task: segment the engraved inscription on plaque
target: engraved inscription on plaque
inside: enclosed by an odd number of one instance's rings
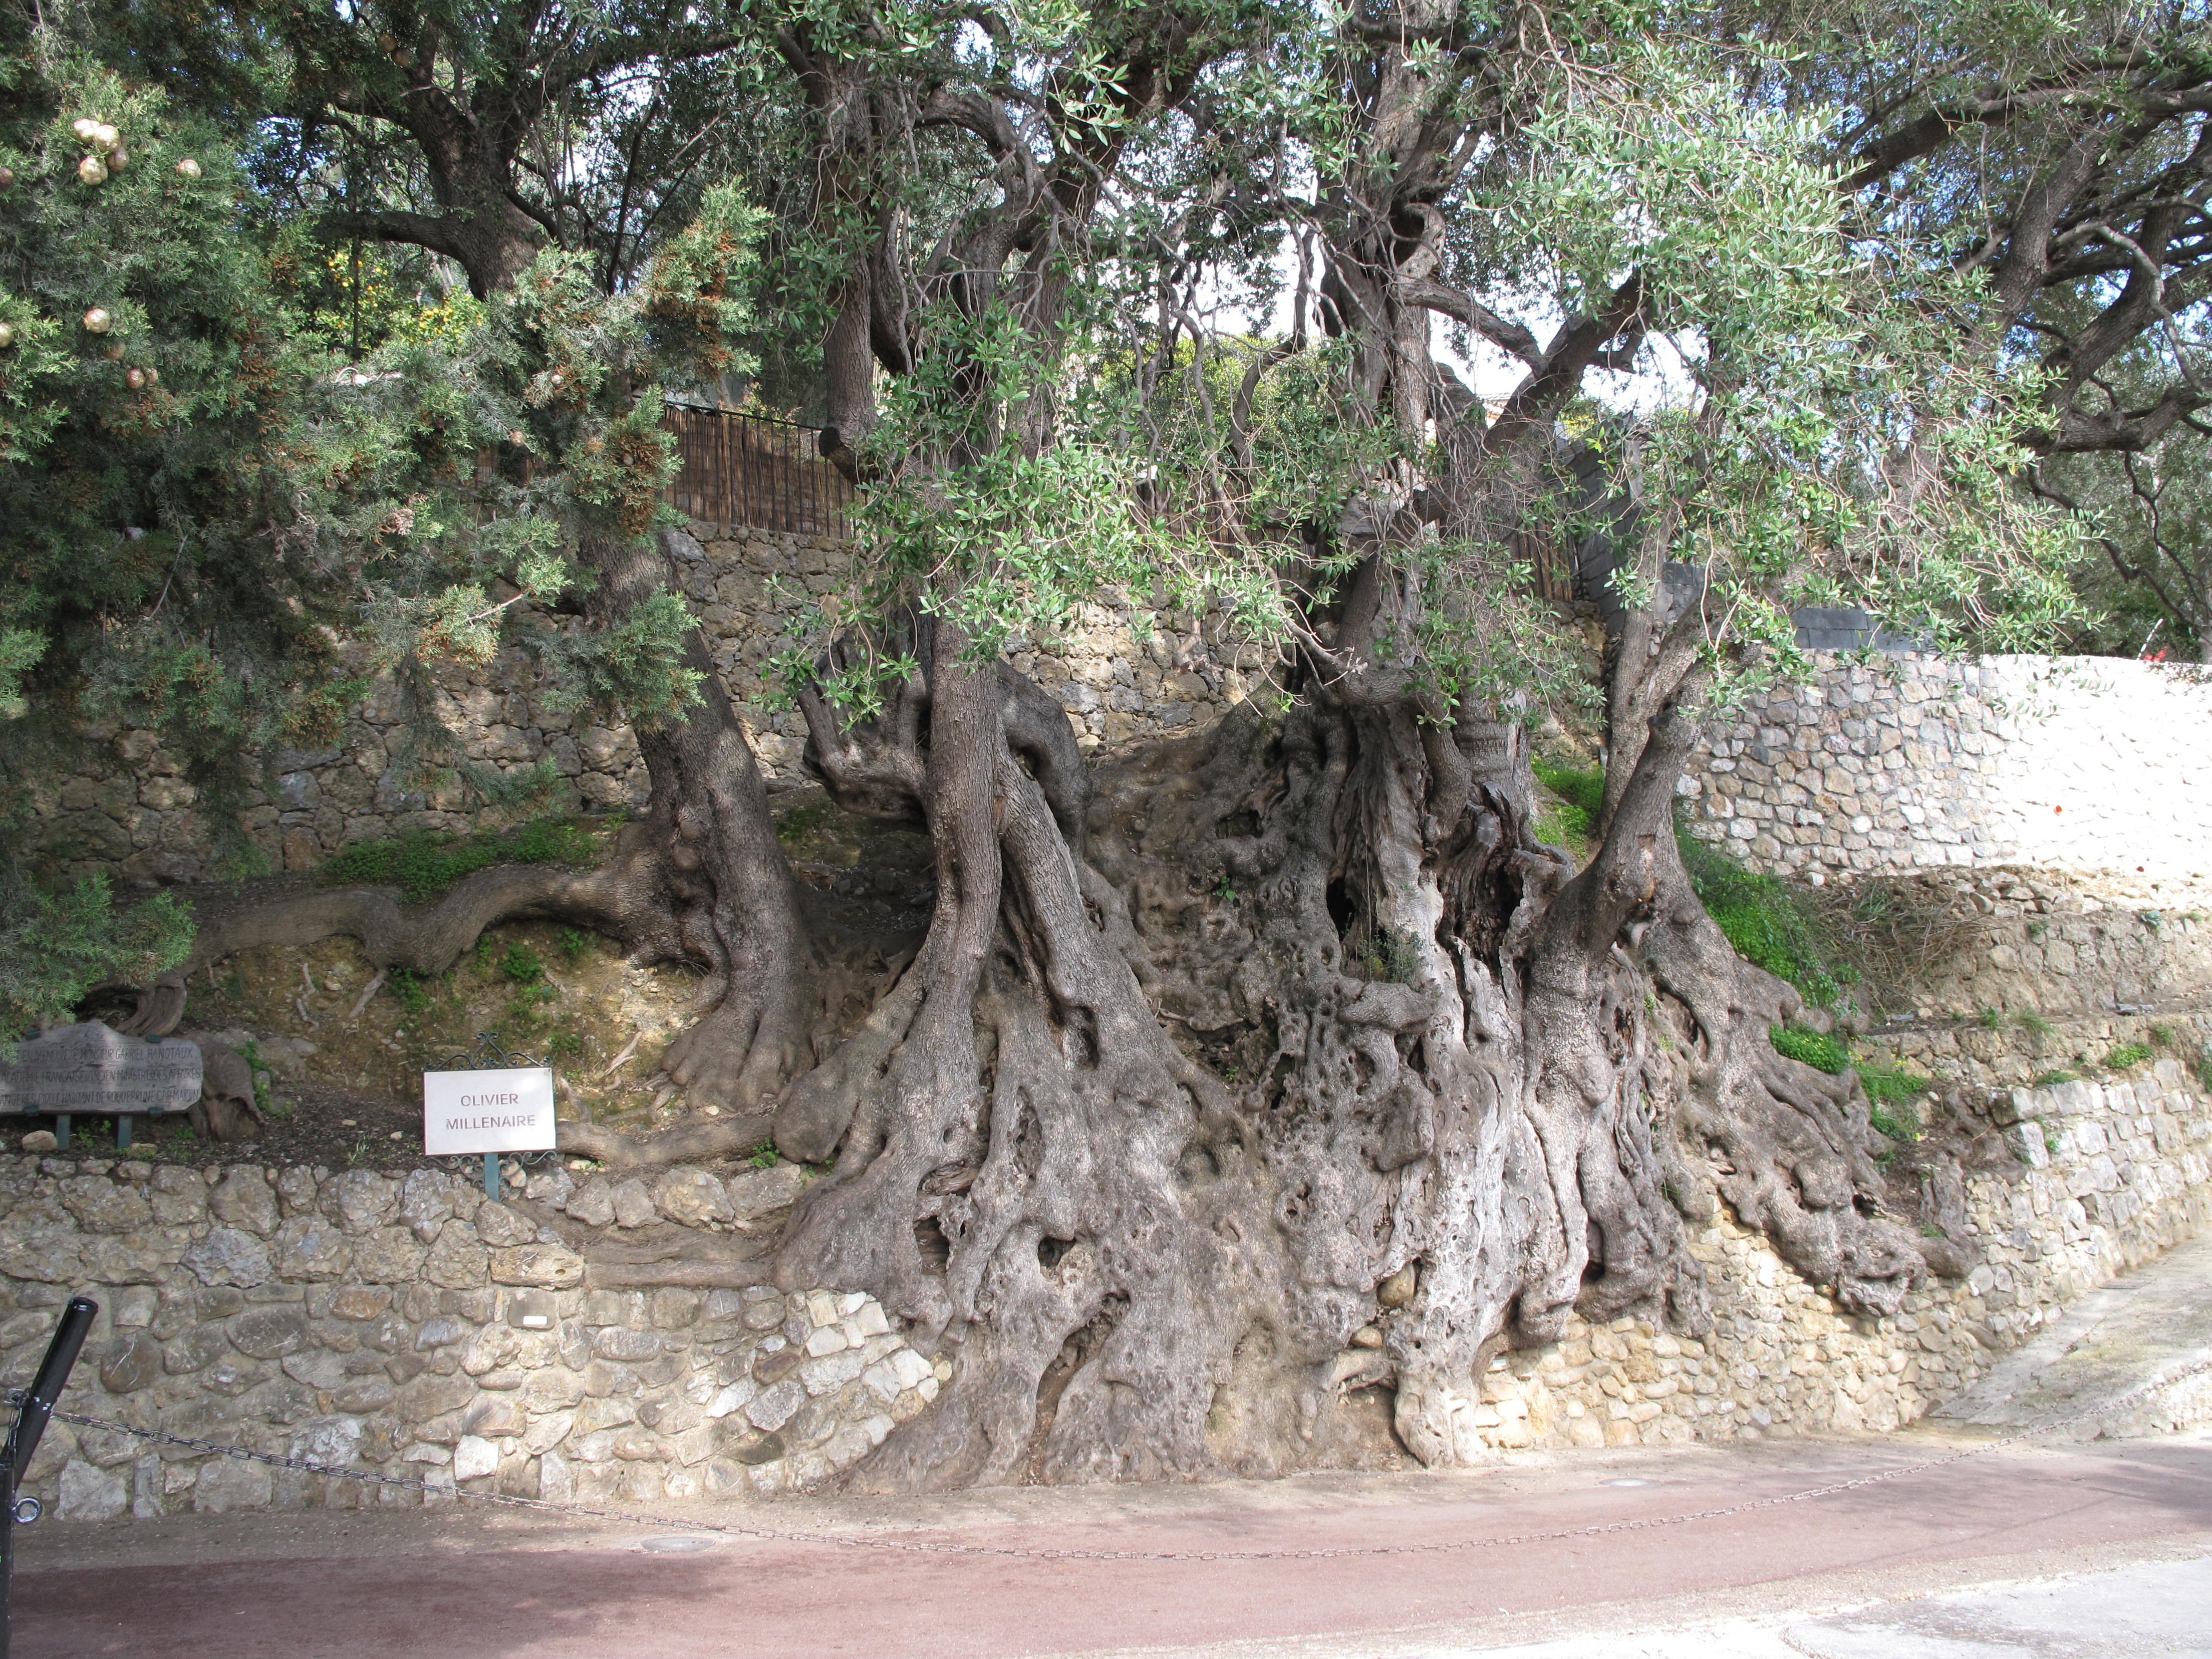
[[[202,1091],[204,1060],[198,1045],[183,1040],[147,1041],[124,1036],[97,1022],[60,1028],[18,1044],[13,1063],[0,1061],[0,1113],[138,1114],[184,1110],[198,1099]]]

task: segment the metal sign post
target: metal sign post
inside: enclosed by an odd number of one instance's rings
[[[0,1659],[8,1659],[12,1637],[12,1583],[14,1526],[36,1521],[41,1511],[36,1498],[17,1498],[16,1489],[29,1468],[56,1402],[85,1340],[99,1307],[88,1297],[77,1295],[67,1304],[33,1384],[20,1401],[0,1464]]]

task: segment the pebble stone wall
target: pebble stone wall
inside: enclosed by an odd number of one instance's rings
[[[2212,678],[2192,667],[2095,658],[1996,657],[1966,662],[1906,655],[1863,664],[1834,655],[1814,684],[1789,690],[1705,727],[1679,788],[1692,832],[1760,871],[1811,878],[1937,866],[2119,869],[2170,878],[2212,877]]]
[[[493,1203],[467,1180],[428,1169],[406,1174],[0,1157],[0,1340],[9,1385],[27,1382],[68,1296],[87,1291],[101,1310],[63,1407],[138,1428],[420,1481],[421,1489],[324,1477],[56,1422],[42,1445],[27,1486],[69,1520],[267,1508],[410,1506],[450,1498],[456,1486],[558,1500],[654,1503],[667,1498],[743,1498],[814,1485],[856,1461],[904,1419],[927,1408],[950,1372],[911,1349],[873,1299],[858,1292],[781,1292],[741,1264],[698,1270],[795,1191],[795,1166],[722,1179],[700,1169],[668,1169],[649,1181],[532,1172],[513,1203]],[[721,1276],[722,1285],[636,1285],[653,1270],[596,1265],[600,1249],[647,1255],[656,1238],[676,1265],[664,1278]]]
[[[1501,1358],[1457,1408],[1468,1449],[1628,1444],[1894,1429],[1956,1395],[2082,1295],[2187,1239],[2212,1219],[2212,1104],[2187,1086],[2180,1066],[2167,1059],[2136,1080],[2108,1086],[2079,1083],[2004,1092],[1995,1110],[2020,1164],[2013,1173],[1972,1177],[1966,1199],[1984,1259],[1964,1280],[1916,1286],[1898,1316],[1877,1320],[1849,1315],[1780,1261],[1759,1237],[1724,1218],[1692,1236],[1692,1249],[1706,1267],[1717,1327],[1704,1340],[1674,1335],[1633,1316],[1595,1328],[1575,1322],[1559,1345]]]
[[[1010,659],[1062,702],[1085,750],[1188,729],[1249,695],[1263,659],[1253,647],[1221,647],[1190,613],[1143,611],[1121,602],[1086,605],[1065,635],[1012,641]],[[805,641],[795,631],[806,605],[842,584],[850,551],[844,544],[811,537],[751,530],[678,542],[679,577],[769,778],[800,779],[804,725],[795,709],[775,707],[772,663]],[[401,768],[401,711],[395,686],[376,684],[333,749],[283,751],[273,757],[273,789],[246,799],[242,827],[276,868],[311,868],[348,843],[417,828],[462,832],[478,826],[480,812],[459,782],[423,790]],[[82,775],[33,786],[43,861],[57,873],[114,872],[128,879],[190,880],[210,874],[208,831],[194,788],[152,733],[94,724],[85,732],[97,763]],[[556,780],[532,809],[607,811],[645,803],[649,781],[629,730],[546,706],[532,654],[515,643],[480,667],[451,666],[437,673],[437,713],[474,766],[501,775],[550,765]],[[544,617],[525,617],[521,627],[552,627]]]
[[[429,1170],[405,1175],[6,1157],[0,1159],[0,1335],[7,1382],[27,1381],[63,1300],[86,1289],[103,1305],[65,1408],[137,1427],[419,1480],[427,1490],[320,1477],[57,1423],[30,1474],[29,1489],[71,1520],[275,1507],[409,1505],[447,1500],[457,1485],[535,1498],[649,1504],[665,1498],[750,1498],[820,1484],[935,1400],[951,1369],[917,1352],[870,1297],[831,1287],[782,1295],[738,1258],[770,1235],[802,1176],[790,1165],[727,1178],[680,1167],[645,1180],[532,1171],[512,1203],[491,1203],[465,1179]],[[1984,1255],[1968,1279],[1918,1287],[1893,1319],[1850,1316],[1725,1216],[1692,1236],[1708,1275],[1717,1322],[1703,1339],[1676,1335],[1635,1317],[1571,1328],[1559,1345],[1499,1358],[1454,1407],[1464,1457],[1528,1446],[1595,1446],[1894,1428],[1958,1393],[2070,1302],[2203,1225],[2212,1194],[2212,1110],[2168,1060],[2131,1083],[2011,1091],[1995,1109],[2017,1167],[1972,1180],[1966,1200]],[[1374,1352],[1354,1346],[1338,1363],[1341,1384],[1361,1387]],[[645,1255],[690,1284],[637,1285]]]

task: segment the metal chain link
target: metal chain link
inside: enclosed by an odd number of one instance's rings
[[[1197,1562],[1302,1560],[1447,1553],[1509,1547],[1649,1530],[1744,1515],[1862,1489],[1990,1455],[2050,1435],[2083,1419],[2113,1413],[2138,1397],[2212,1370],[2212,1357],[2172,1374],[2151,1379],[2113,1399],[1975,1447],[1890,1469],[1789,1493],[1696,1511],[1476,1539],[1429,1543],[1273,1550],[1158,1551],[995,1546],[893,1539],[757,1527],[720,1521],[693,1520],[461,1488],[358,1468],[345,1468],[57,1411],[55,1419],[167,1445],[317,1475],[599,1522],[690,1534],[708,1533],[764,1541],[820,1545],[899,1553],[999,1557],[1039,1560]],[[11,1404],[21,1392],[9,1390]]]

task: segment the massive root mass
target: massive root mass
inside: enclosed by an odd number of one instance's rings
[[[870,1291],[956,1369],[937,1409],[900,1425],[851,1478],[883,1489],[1286,1472],[1348,1453],[1347,1390],[1385,1389],[1403,1447],[1431,1465],[1476,1459],[1479,1380],[1496,1351],[1556,1340],[1571,1313],[1599,1320],[1633,1309],[1694,1334],[1708,1323],[1705,1285],[1685,1228],[1724,1202],[1850,1310],[1892,1312],[1929,1257],[1895,1220],[1856,1086],[1778,1054],[1768,1030],[1801,1012],[1792,989],[1738,958],[1696,900],[1678,860],[1669,815],[1688,717],[1660,707],[1586,868],[1533,836],[1524,731],[1461,710],[1443,722],[1398,692],[1316,678],[1279,720],[1241,709],[1206,735],[1089,768],[1056,704],[1010,668],[968,661],[948,625],[909,622],[915,673],[862,722],[805,695],[813,767],[848,810],[925,826],[936,852],[934,908],[921,941],[858,1017],[796,1016],[811,947],[785,920],[787,882],[733,716],[649,743],[657,804],[598,871],[486,871],[422,912],[377,891],[320,891],[204,919],[203,952],[354,932],[376,962],[439,968],[501,915],[563,915],[709,969],[708,1012],[672,1063],[721,1097],[770,1103],[782,1152],[836,1166],[797,1206],[776,1258],[784,1281]],[[752,1144],[768,1121],[743,1111],[651,1138],[568,1125],[562,1144],[618,1164],[705,1156]]]
[[[1911,1233],[1888,1218],[1864,1102],[1850,1086],[1775,1054],[1767,1028],[1797,1012],[1793,991],[1737,958],[1689,891],[1666,817],[1687,723],[1663,713],[1598,854],[1583,872],[1530,835],[1523,734],[1513,725],[1421,723],[1410,705],[1308,696],[1276,725],[1243,711],[1210,733],[1107,767],[1091,792],[1059,718],[1031,720],[1036,695],[1009,671],[965,668],[923,630],[921,671],[875,720],[850,728],[812,702],[813,757],[835,794],[860,811],[920,816],[939,849],[937,907],[922,950],[842,1047],[784,1094],[775,1133],[787,1155],[836,1163],[796,1211],[778,1259],[784,1279],[869,1289],[956,1365],[939,1408],[901,1426],[854,1476],[879,1488],[1281,1472],[1329,1457],[1346,1387],[1389,1384],[1404,1446],[1429,1464],[1474,1459],[1477,1380],[1495,1351],[1555,1340],[1572,1310],[1596,1319],[1637,1307],[1694,1333],[1708,1322],[1702,1279],[1683,1226],[1723,1200],[1850,1309],[1889,1312],[1925,1265]],[[1347,1371],[1347,1345],[1370,1326],[1366,1363]]]

